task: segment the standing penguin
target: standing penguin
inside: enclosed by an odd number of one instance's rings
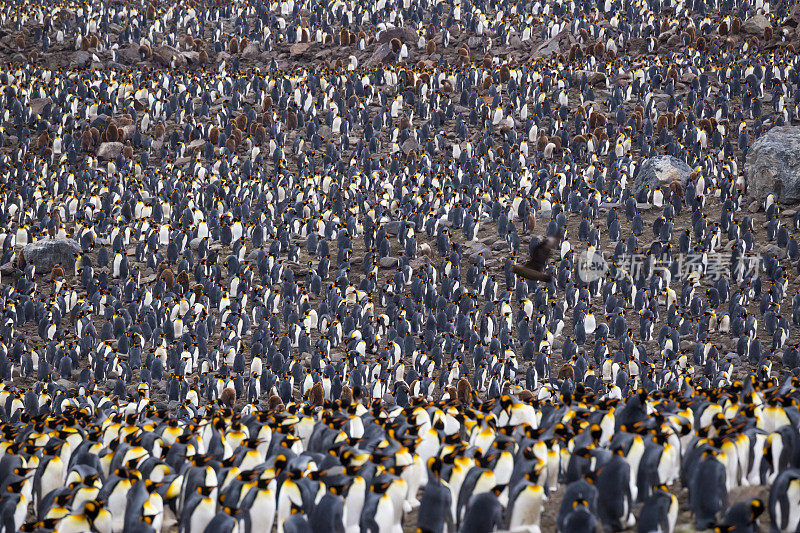
[[[728,496],[727,485],[727,473],[724,464],[714,456],[712,451],[704,451],[701,458],[696,467],[690,485],[689,497],[691,506],[695,514],[695,523],[697,528],[701,530],[713,527],[717,520],[717,513],[727,505]]]
[[[653,488],[653,492],[645,501],[640,512],[638,523],[638,533],[650,533],[656,531],[663,533],[672,533],[678,518],[679,506],[677,497],[669,492],[665,484]]]
[[[541,531],[539,524],[544,497],[544,491],[543,487],[533,482],[530,478],[534,473],[529,473],[528,478],[520,480],[510,491],[509,495],[508,512],[509,519],[508,528],[512,531],[526,531],[530,533],[537,533]]]
[[[485,492],[478,494],[472,496],[467,505],[459,532],[462,533],[489,533],[497,530],[503,527],[502,514],[502,507],[495,492],[499,488],[495,488],[493,491]]]
[[[428,482],[425,487],[418,511],[417,526],[418,530],[433,533],[446,533],[454,530],[452,515],[450,511],[452,499],[450,488],[441,480],[442,460],[437,457],[428,458],[428,467],[429,471]]]
[[[575,500],[572,504],[572,510],[566,515],[563,528],[559,529],[559,533],[567,533],[579,531],[583,533],[596,533],[598,530],[598,522],[596,516],[589,510],[588,503],[584,500]]]
[[[768,504],[771,521],[771,531],[783,533],[796,532],[800,527],[800,508],[796,504],[800,499],[800,469],[787,469],[780,473],[774,481],[770,489]]]
[[[630,466],[624,456],[622,448],[617,448],[609,460],[599,471],[596,484],[598,492],[598,515],[605,528],[614,531],[635,525],[635,518],[632,512],[633,504],[630,486]]]

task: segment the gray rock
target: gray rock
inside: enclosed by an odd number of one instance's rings
[[[788,126],[772,128],[753,143],[747,154],[745,167],[748,177],[748,188],[751,195],[757,200],[761,201],[770,193],[775,193],[778,202],[795,202],[800,201],[800,128]]]
[[[290,57],[294,57],[302,54],[308,50],[310,45],[311,44],[302,42],[291,45],[290,50]]]
[[[199,64],[199,51],[186,51],[181,53],[181,55],[188,65],[192,65]]]
[[[467,45],[470,49],[474,49],[478,47],[482,44],[482,41],[480,37],[474,36],[470,36],[467,41]]]
[[[73,60],[70,65],[70,68],[76,69],[85,68],[89,66],[92,60],[92,55],[86,51],[80,50],[75,53]]]
[[[100,144],[97,150],[97,156],[99,159],[110,160],[114,159],[122,153],[123,149],[123,144],[120,142],[106,142]]]
[[[769,22],[765,16],[761,14],[757,14],[752,17],[748,19],[743,23],[742,28],[744,32],[757,35],[762,36],[766,27],[770,26]]]
[[[166,45],[153,49],[153,60],[166,67],[168,67],[174,64],[175,67],[185,67],[187,61],[184,55],[178,50],[173,47]]]
[[[378,46],[373,53],[367,60],[365,64],[366,67],[376,66],[377,64],[385,62],[393,57],[393,53],[390,44],[385,43]]]
[[[388,29],[379,33],[378,38],[378,42],[382,44],[384,43],[388,43],[394,38],[398,38],[401,42],[410,43],[416,42],[417,38],[417,32],[411,28],[401,27],[397,27],[395,28]]]
[[[398,259],[394,257],[388,256],[386,257],[380,258],[379,263],[380,268],[387,269],[396,268],[399,263]]]
[[[30,110],[32,115],[40,115],[46,105],[52,102],[50,98],[44,97],[46,98],[35,98],[30,100],[29,104]]]
[[[750,203],[748,207],[748,211],[753,214],[758,212],[760,208],[761,202],[757,200],[755,200]]]
[[[412,151],[421,151],[421,146],[417,140],[411,137],[407,139],[402,143],[401,148],[404,154],[407,155]]]
[[[635,198],[643,191],[664,185],[674,181],[679,180],[683,186],[692,171],[686,163],[672,156],[663,155],[653,157],[642,162],[633,181],[631,192]]]
[[[59,264],[67,271],[74,269],[75,254],[80,253],[81,249],[80,245],[73,239],[53,239],[45,238],[33,242],[26,245],[23,251],[26,262],[35,266],[37,270],[43,273],[47,273],[51,271],[53,267]]]
[[[260,53],[260,47],[258,43],[252,42],[245,47],[241,55],[246,58],[257,58]]]
[[[776,257],[781,260],[786,258],[787,253],[784,249],[775,244],[769,244],[762,247],[762,252],[772,256]]]
[[[398,235],[401,228],[401,221],[388,221],[384,226],[385,232],[386,230],[387,235]]]
[[[125,126],[123,126],[120,128],[123,132],[124,136],[122,137],[126,140],[129,140],[133,137],[135,133],[137,128],[136,124],[129,124]]]

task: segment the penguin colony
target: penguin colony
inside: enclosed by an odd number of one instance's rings
[[[799,17],[792,4],[734,0],[435,1],[318,2],[282,0],[143,4],[122,2],[5,2],[0,10],[3,108],[0,129],[1,286],[0,291],[0,531],[117,532],[310,532],[673,531],[680,520],[719,531],[797,531],[800,523],[800,470],[798,242],[800,215],[781,204],[781,191],[753,200],[743,168],[749,146],[772,126],[797,124],[800,78],[795,50]],[[692,175],[634,195],[631,186],[644,159],[663,153],[687,162]],[[23,251],[30,242],[73,239],[79,252],[45,272]],[[558,243],[539,283],[512,274],[544,237]],[[577,275],[579,254],[602,253],[609,270],[592,281]],[[636,255],[663,260],[668,268],[629,268],[623,257]],[[678,257],[699,256],[700,270],[683,272]],[[715,273],[711,257],[728,254]]]

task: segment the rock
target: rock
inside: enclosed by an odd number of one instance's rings
[[[667,184],[673,181],[679,180],[683,186],[692,170],[686,163],[672,156],[663,155],[650,158],[641,163],[634,178],[631,191],[634,197],[639,197],[639,194],[652,188]]]
[[[81,253],[81,247],[74,239],[55,239],[45,238],[33,242],[26,245],[23,251],[24,257],[28,264],[33,264],[37,270],[43,273],[49,273],[53,267],[59,264],[63,267],[65,271],[74,269],[75,254]]]
[[[748,207],[748,211],[753,214],[758,212],[759,209],[761,204],[758,200],[754,200],[754,201],[750,203]]]
[[[14,262],[10,261],[0,266],[0,274],[5,275],[9,275],[13,274],[16,268],[15,269]]]
[[[762,247],[762,253],[764,253],[775,257],[781,260],[785,259],[786,255],[787,255],[785,250],[779,246],[775,244],[769,244]]]
[[[290,46],[290,56],[293,57],[300,55],[307,51],[309,47],[309,43],[298,42]]]
[[[507,244],[505,240],[501,239],[499,239],[491,247],[493,251],[498,251],[503,250],[506,248]]]
[[[379,33],[377,37],[380,44],[389,43],[394,38],[398,38],[401,42],[412,43],[417,41],[417,32],[411,28],[399,27],[388,29]]]
[[[380,268],[384,269],[388,269],[395,268],[399,263],[398,259],[394,257],[389,256],[380,258],[379,263]]]
[[[124,135],[123,137],[126,141],[127,140],[131,139],[135,133],[137,128],[136,124],[129,124],[125,126],[120,127]]]
[[[199,52],[195,51],[186,51],[181,54],[184,59],[188,65],[194,65],[199,64]]]
[[[800,128],[788,126],[772,128],[753,143],[747,154],[745,169],[749,178],[748,187],[750,193],[755,200],[762,201],[770,193],[776,193],[778,202],[795,202],[800,201]]]
[[[417,140],[412,137],[410,137],[404,141],[401,146],[401,149],[406,156],[412,151],[421,151],[421,146]]]
[[[390,221],[385,224],[384,228],[388,236],[389,235],[396,235],[399,233],[401,226],[401,221]]]
[[[589,75],[589,82],[594,86],[602,85],[606,83],[606,76],[604,73],[596,72]]]
[[[534,50],[533,55],[536,57],[546,57],[568,49],[576,42],[569,29],[570,28],[564,28],[555,36],[543,42]]]
[[[80,50],[76,52],[74,57],[70,65],[70,69],[80,69],[88,67],[92,61],[92,57],[90,53],[86,51]]]
[[[51,103],[51,99],[46,97],[44,98],[35,98],[30,100],[29,104],[30,110],[32,115],[39,115],[47,104]]]
[[[259,43],[251,42],[245,48],[242,53],[242,56],[246,58],[255,58],[259,56],[260,52],[260,48],[258,44]]]
[[[667,39],[666,44],[667,48],[672,49],[676,48],[682,45],[683,42],[680,36],[673,34]]]
[[[371,67],[375,66],[380,63],[383,63],[390,59],[392,59],[394,55],[391,48],[390,44],[382,44],[378,46],[370,57],[365,63],[365,67]]]
[[[748,19],[744,22],[742,26],[742,30],[747,33],[763,36],[766,27],[770,26],[769,22],[765,16],[761,14],[757,14],[752,17]]]
[[[787,217],[791,218],[795,216],[797,212],[797,210],[793,209],[787,209],[782,212],[783,217]]]
[[[123,149],[123,144],[120,142],[106,142],[100,144],[97,150],[97,156],[99,159],[110,160],[114,159],[122,153]]]
[[[176,49],[167,45],[163,46],[160,46],[153,51],[153,61],[162,65],[168,67],[174,64],[175,67],[186,67],[186,57]]]
[[[139,45],[134,43],[120,49],[118,56],[123,63],[130,64],[135,64],[140,62],[141,60],[138,50]]]
[[[185,150],[187,154],[192,155],[196,152],[202,148],[206,141],[203,139],[195,139],[187,145]]]

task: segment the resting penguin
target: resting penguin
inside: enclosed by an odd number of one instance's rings
[[[758,518],[764,512],[764,505],[761,499],[755,498],[747,502],[735,502],[726,512],[722,524],[718,526],[721,531],[733,533],[756,533],[760,531],[757,522]]]

